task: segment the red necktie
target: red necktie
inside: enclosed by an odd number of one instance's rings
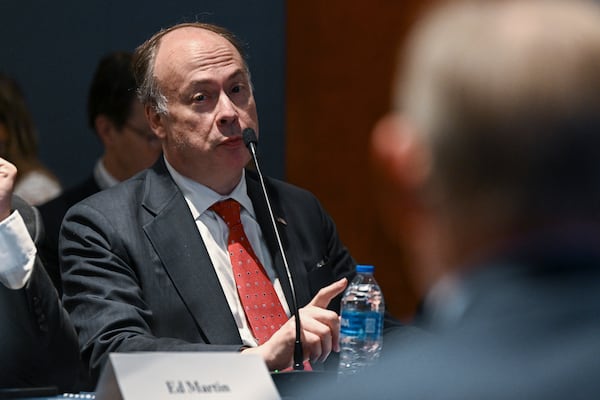
[[[211,205],[211,209],[217,213],[229,227],[228,244],[228,249],[235,280],[239,297],[254,336],[259,344],[265,343],[288,319],[271,282],[263,267],[253,251],[242,226],[240,216],[240,204],[231,198]]]

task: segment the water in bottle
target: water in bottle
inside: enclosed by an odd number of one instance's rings
[[[339,375],[344,376],[353,375],[360,370],[374,364],[378,359],[383,343],[383,320],[385,307],[382,292],[373,275],[374,265],[357,265],[356,270],[357,274],[347,288],[343,296],[341,305],[340,354]]]

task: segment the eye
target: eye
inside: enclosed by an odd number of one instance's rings
[[[194,102],[202,102],[206,100],[207,98],[205,94],[201,93],[196,93],[192,98]]]
[[[233,92],[231,93],[237,93],[241,92],[242,88],[241,85],[235,85],[236,86],[233,86],[231,91]]]

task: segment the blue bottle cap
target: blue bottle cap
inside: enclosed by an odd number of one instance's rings
[[[356,272],[359,273],[373,273],[375,267],[372,265],[356,265]]]

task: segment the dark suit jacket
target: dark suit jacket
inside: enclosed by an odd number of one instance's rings
[[[60,391],[70,391],[78,379],[79,354],[76,334],[65,311],[62,307],[56,291],[38,258],[35,263],[31,278],[24,288],[19,290],[10,290],[0,283],[0,387],[56,386]],[[39,243],[42,232],[41,220],[36,210],[15,196],[13,200],[13,208],[20,212],[35,243]]]
[[[239,351],[242,341],[206,249],[182,194],[171,178],[161,157],[152,168],[113,188],[99,192],[71,208],[64,219],[60,243],[62,273],[65,291],[63,300],[79,333],[82,355],[96,378],[109,352],[118,351],[158,350],[173,351],[217,350]],[[354,272],[354,261],[339,239],[334,223],[313,195],[306,191],[280,181],[268,179],[266,182],[292,272],[299,306],[306,305],[320,288],[342,277],[351,277]],[[292,305],[291,294],[257,176],[252,171],[246,171],[247,189],[283,287],[288,303]],[[339,310],[339,296],[330,307]]]
[[[336,386],[308,390],[314,399],[363,399],[366,395],[379,399],[403,399],[486,400],[507,399],[550,400],[598,398],[600,390],[600,232],[590,235],[565,236],[561,233],[558,238],[536,237],[513,250],[474,268],[472,272],[463,277],[458,306],[463,305],[463,311],[454,318],[439,318],[450,313],[425,313],[432,336],[422,336],[408,346],[383,342],[390,351],[379,366],[360,377]]]
[[[45,229],[45,235],[38,249],[47,271],[59,293],[62,294],[62,285],[58,257],[58,241],[60,228],[64,217],[68,209],[78,202],[101,190],[92,174],[86,180],[64,191],[61,195],[38,207],[42,218]]]

